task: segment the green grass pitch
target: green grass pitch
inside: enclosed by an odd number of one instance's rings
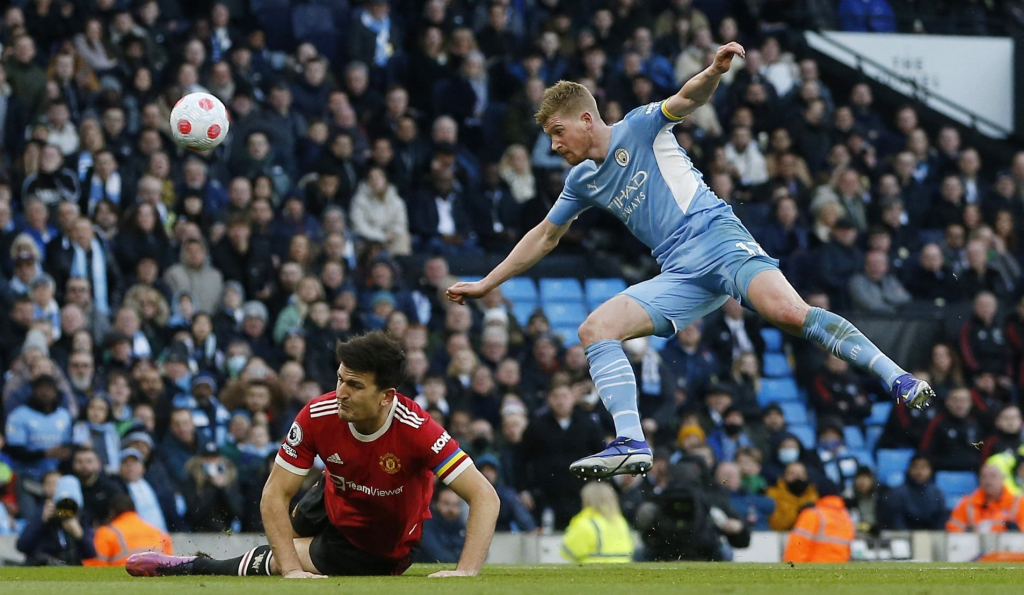
[[[479,577],[464,579],[426,579],[427,575],[442,566],[415,565],[402,577],[374,578],[330,578],[323,580],[287,581],[278,577],[209,577],[131,578],[121,569],[0,567],[0,592],[4,595],[26,594],[89,595],[177,595],[185,592],[212,595],[269,595],[312,594],[323,595],[326,589],[344,595],[477,595],[594,595],[607,593],[619,595],[750,594],[819,595],[867,594],[878,595],[992,595],[1024,592],[1024,565],[937,564],[896,564],[884,563],[838,565],[738,564],[634,564],[619,566],[577,566],[555,565],[527,566],[495,565],[486,567]]]

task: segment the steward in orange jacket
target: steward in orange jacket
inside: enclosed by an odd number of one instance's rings
[[[980,487],[970,494],[963,497],[954,509],[946,525],[947,532],[963,532],[994,533],[1008,531],[1007,523],[1014,523],[1019,531],[1024,525],[1024,498],[1015,495],[1005,487],[1002,471],[994,465],[987,464],[982,467],[979,477]]]
[[[134,506],[129,496],[121,494],[112,499],[111,508],[113,519],[107,524],[96,529],[94,539],[96,557],[83,561],[83,566],[124,566],[129,556],[138,553],[156,551],[168,554],[174,554],[170,535],[144,521],[135,511]]]
[[[852,519],[846,509],[843,499],[835,495],[823,496],[813,507],[804,509],[799,515],[789,537],[782,561],[793,562],[830,563],[849,562],[851,555],[851,543],[855,535],[855,528]]]

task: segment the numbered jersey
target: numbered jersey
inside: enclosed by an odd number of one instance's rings
[[[352,544],[375,556],[396,560],[404,558],[420,539],[423,521],[431,516],[429,510],[435,477],[448,484],[474,464],[453,438],[413,401],[401,395],[396,395],[385,424],[372,435],[361,434],[338,416],[335,393],[331,392],[311,401],[297,416],[278,452],[276,464],[295,475],[306,475],[313,466],[314,457],[319,456],[325,466],[325,504],[331,522]]]
[[[609,153],[601,165],[589,160],[574,167],[567,177],[562,193],[546,218],[558,226],[570,221],[586,208],[597,207],[610,213],[624,223],[633,234],[651,249],[655,258],[664,266],[672,251],[703,230],[701,222],[712,211],[720,210],[731,214],[731,208],[711,192],[685,152],[678,144],[671,130],[681,119],[669,115],[664,108],[664,102],[656,102],[635,109],[613,126]]]

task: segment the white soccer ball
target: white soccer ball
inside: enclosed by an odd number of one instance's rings
[[[229,129],[229,118],[224,104],[216,97],[207,93],[197,92],[186,95],[177,101],[170,114],[170,125],[175,142],[180,146],[190,149],[200,151],[212,149],[221,144],[226,137]]]

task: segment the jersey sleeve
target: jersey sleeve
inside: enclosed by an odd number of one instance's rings
[[[629,125],[630,132],[653,138],[667,127],[681,121],[686,117],[679,117],[669,114],[666,108],[666,101],[650,103],[639,107],[631,111],[624,117],[624,121]]]
[[[26,446],[28,442],[27,424],[23,420],[23,412],[19,408],[12,412],[7,421],[5,432],[6,442],[12,446]]]
[[[461,448],[456,440],[446,431],[428,416],[425,423],[419,431],[426,441],[424,445],[426,449],[426,464],[432,471],[437,478],[447,485],[453,481],[467,469],[474,464],[472,460]]]
[[[562,192],[550,210],[546,218],[552,223],[557,226],[562,226],[570,222],[589,207],[575,192],[576,177],[574,171],[568,175],[565,181]]]
[[[314,439],[311,430],[312,426],[308,403],[299,413],[289,429],[275,459],[277,465],[294,474],[302,476],[306,476],[312,467],[316,453],[314,446]]]

